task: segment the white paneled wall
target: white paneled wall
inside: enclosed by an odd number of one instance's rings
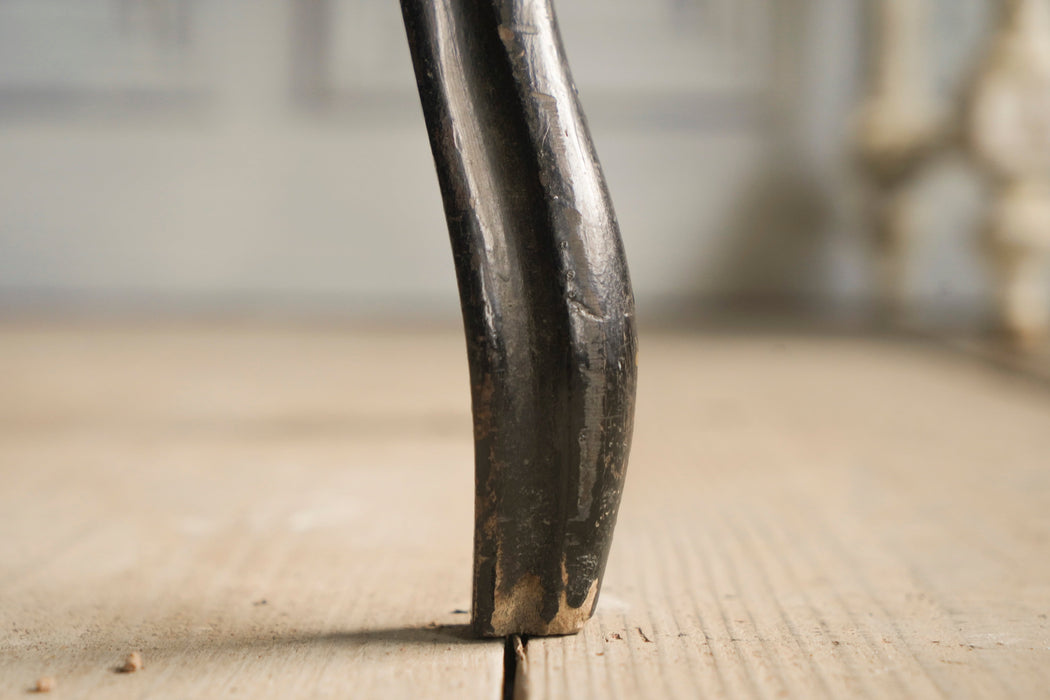
[[[37,305],[335,310],[349,314],[457,315],[454,275],[432,164],[396,3],[391,0],[156,0],[5,0],[0,3],[0,305],[9,308]],[[860,66],[857,0],[561,0],[556,4],[570,58],[620,217],[642,313],[656,314],[672,304],[740,296],[849,300],[866,293],[864,243],[851,216],[845,135]]]

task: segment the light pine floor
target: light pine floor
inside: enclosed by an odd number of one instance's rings
[[[232,325],[9,324],[0,327],[0,698],[24,697],[40,676],[55,678],[55,698],[328,697],[499,698],[504,690],[504,643],[466,637],[472,520],[471,429],[463,342],[458,331],[395,331]],[[643,334],[635,443],[622,512],[597,618],[579,636],[526,640],[510,686],[525,698],[862,697],[1050,697],[1050,386],[1021,372],[1006,372],[969,353],[916,341],[757,333],[701,336]],[[131,675],[113,672],[130,651],[140,651],[146,668]]]

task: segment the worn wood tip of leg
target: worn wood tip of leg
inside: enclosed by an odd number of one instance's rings
[[[549,598],[538,576],[525,576],[506,593],[497,593],[493,603],[491,618],[486,621],[475,616],[474,630],[482,637],[503,637],[513,635],[540,636],[557,636],[577,634],[593,614],[599,588],[598,581],[594,581],[587,596],[582,605],[575,607],[569,604],[564,589],[560,592],[557,609],[551,614],[544,614]]]

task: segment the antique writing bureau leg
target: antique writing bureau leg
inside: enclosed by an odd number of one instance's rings
[[[418,85],[440,183],[459,284],[470,367],[476,462],[473,628],[481,636],[566,634],[576,632],[593,613],[620,501],[631,434],[637,369],[633,298],[617,224],[567,66],[549,0],[401,0]]]

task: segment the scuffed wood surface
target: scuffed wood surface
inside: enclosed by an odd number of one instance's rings
[[[252,327],[118,328],[7,325],[0,335],[0,697],[22,697],[41,675],[56,678],[55,697],[499,697],[503,658],[501,641],[473,642],[460,636],[471,591],[472,449],[466,364],[459,331],[406,333]],[[518,697],[1048,697],[1050,689],[1050,391],[1044,383],[934,344],[774,335],[706,337],[643,336],[637,430],[623,508],[597,618],[579,636],[528,640],[519,666]],[[145,668],[134,674],[113,673],[130,651],[141,651]]]
[[[500,641],[476,642],[465,636],[470,590],[473,483],[466,368],[459,335],[312,333],[225,330],[6,329],[0,337],[0,697],[23,697],[39,676],[56,678],[55,698],[193,698],[500,697],[504,645]],[[145,669],[128,675],[114,672],[130,651],[140,651]]]
[[[756,336],[731,339],[643,339],[637,427],[623,509],[596,620],[578,637],[528,640],[518,685],[532,698],[741,697],[1050,697],[1050,394],[1045,384],[930,345],[852,340]]]

